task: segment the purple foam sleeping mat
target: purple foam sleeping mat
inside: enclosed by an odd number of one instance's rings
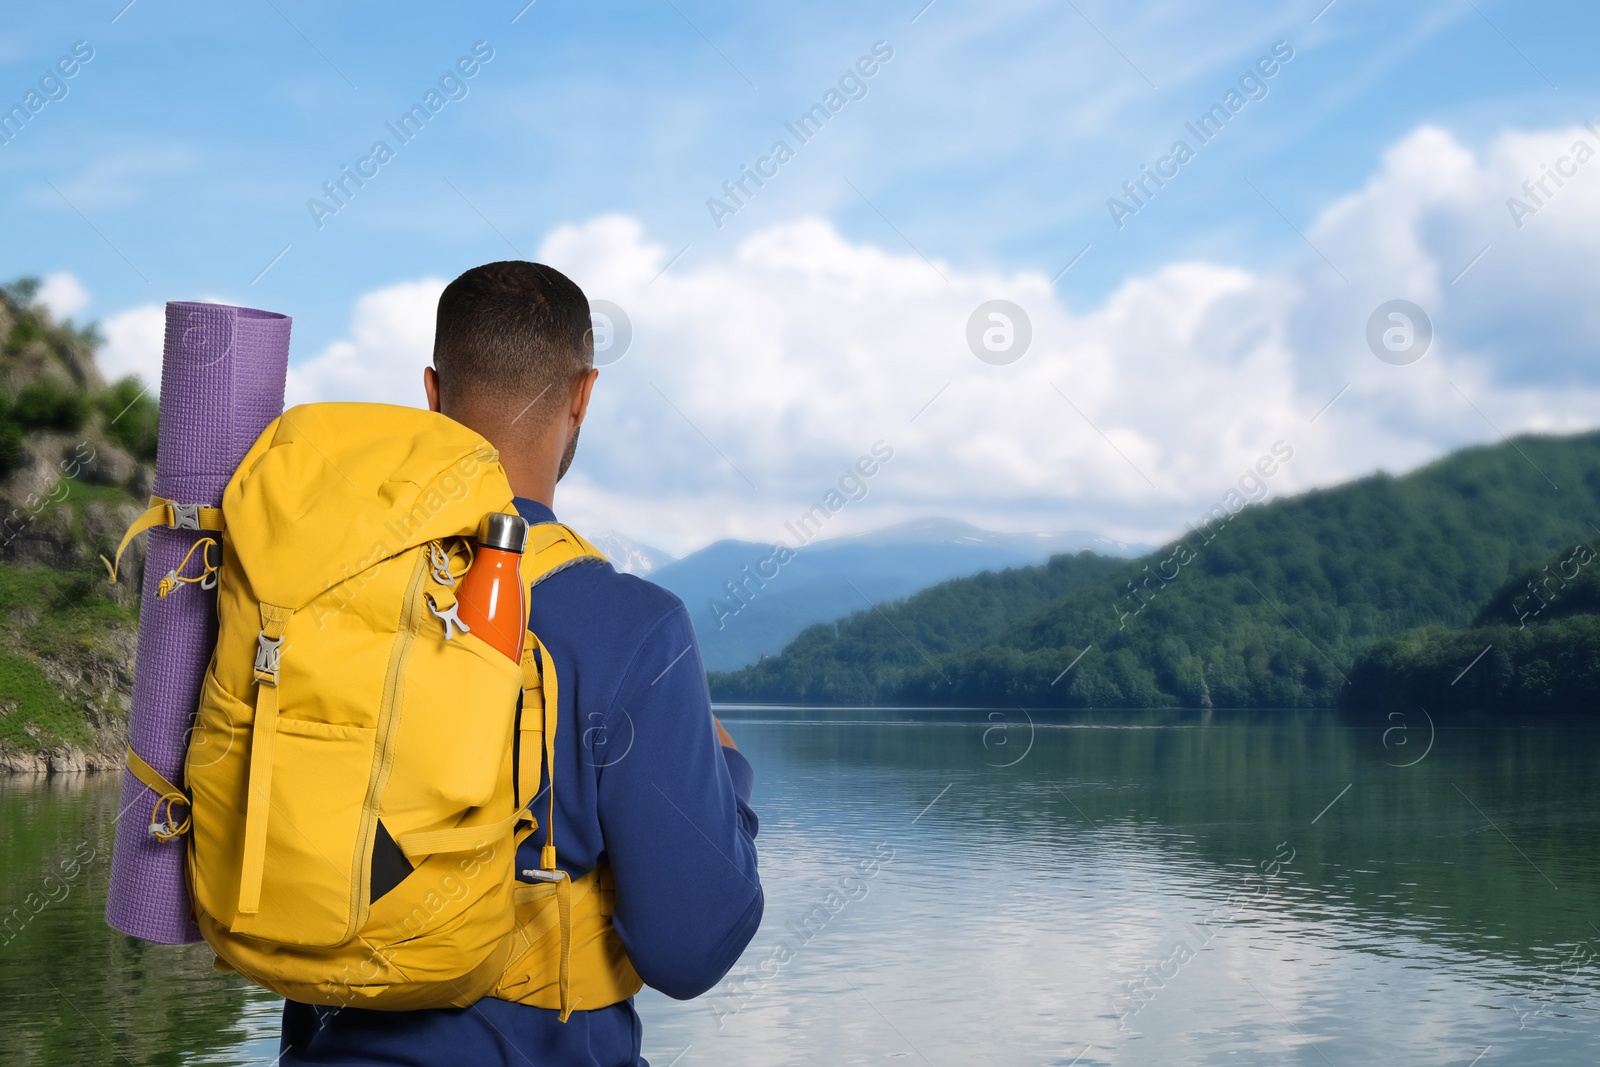
[[[271,312],[209,303],[168,302],[161,380],[159,438],[153,493],[179,503],[220,507],[223,491],[244,454],[283,408],[291,318]],[[183,762],[202,683],[216,640],[216,591],[182,583],[165,599],[156,598],[157,583],[208,533],[162,526],[150,530],[140,603],[140,622],[130,727],[131,748],[170,781],[181,786]],[[156,795],[124,769],[106,911],[107,922],[121,932],[153,943],[178,944],[201,940],[192,916],[184,872],[186,838],[160,842],[149,832]],[[198,574],[200,551],[183,573]]]

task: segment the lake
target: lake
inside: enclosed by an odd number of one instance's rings
[[[1326,713],[1070,713],[718,709],[756,768],[766,921],[729,979],[703,999],[681,1004],[647,991],[638,999],[651,1064],[865,1064],[899,1060],[932,1065],[1561,1064],[1593,1062],[1600,1034],[1600,731],[1580,721],[1434,728],[1423,715],[1365,724]],[[210,967],[207,949],[150,947],[112,932],[101,919],[118,789],[108,776],[46,783],[0,779],[0,917],[11,916],[0,951],[0,1063],[267,1064],[276,1056],[278,1000]]]

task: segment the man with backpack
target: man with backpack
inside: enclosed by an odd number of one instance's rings
[[[547,729],[530,706],[539,691],[524,684],[515,754],[516,797],[538,822],[515,851],[516,942],[501,958],[510,961],[491,994],[461,1006],[379,1011],[362,1005],[367,986],[311,1004],[287,1000],[282,1023],[282,1065],[640,1065],[642,1028],[630,997],[641,981],[679,1000],[699,996],[719,982],[757,931],[764,907],[754,844],[758,821],[749,804],[754,772],[711,713],[705,677],[687,610],[671,593],[607,565],[580,537],[554,524],[553,491],[571,462],[596,378],[588,302],[577,285],[549,266],[510,260],[471,269],[449,284],[439,301],[433,365],[424,372],[428,406],[492,444],[514,495],[515,510],[532,526],[528,544],[545,546],[529,596],[530,659],[542,673]],[[455,839],[461,829],[394,835],[379,826],[369,851],[374,915],[380,907],[380,867],[396,864],[400,887],[432,851],[479,848],[452,854],[439,899],[445,909],[452,882],[483,876],[495,848]],[[448,650],[450,625],[438,639],[439,602],[427,599],[418,637]],[[411,910],[420,931],[448,935],[421,905]],[[403,967],[403,940],[369,968]],[[449,558],[430,580],[441,597],[452,583]],[[335,727],[294,726],[321,739]],[[525,923],[522,908],[545,908]],[[297,428],[314,445],[315,426]],[[292,641],[281,652],[285,664],[295,653]]]

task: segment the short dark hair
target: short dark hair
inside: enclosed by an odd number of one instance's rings
[[[593,336],[589,304],[581,288],[553,267],[526,261],[499,261],[472,268],[450,283],[439,298],[433,359],[443,403],[449,404],[469,397],[502,396],[521,410],[536,403],[541,413],[553,410],[566,397],[560,388],[593,365]]]

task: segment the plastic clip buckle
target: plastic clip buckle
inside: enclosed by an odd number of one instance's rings
[[[262,684],[277,686],[279,680],[281,648],[283,637],[269,638],[262,632],[258,637],[258,646],[254,668],[256,680]]]
[[[195,504],[188,504],[172,503],[170,507],[173,516],[168,526],[173,529],[200,530],[199,505]]]
[[[200,589],[209,591],[216,588],[222,563],[222,555],[220,543],[213,539],[207,538],[202,542],[205,546],[203,550],[205,574],[200,584]]]
[[[434,580],[441,585],[452,588],[456,583],[454,576],[450,572],[451,556],[436,542],[429,545],[429,558]]]
[[[462,621],[458,616],[459,602],[453,603],[446,609],[440,610],[435,603],[431,594],[426,596],[426,602],[429,609],[443,624],[445,641],[452,640],[455,631],[466,633],[471,631],[470,626]]]

